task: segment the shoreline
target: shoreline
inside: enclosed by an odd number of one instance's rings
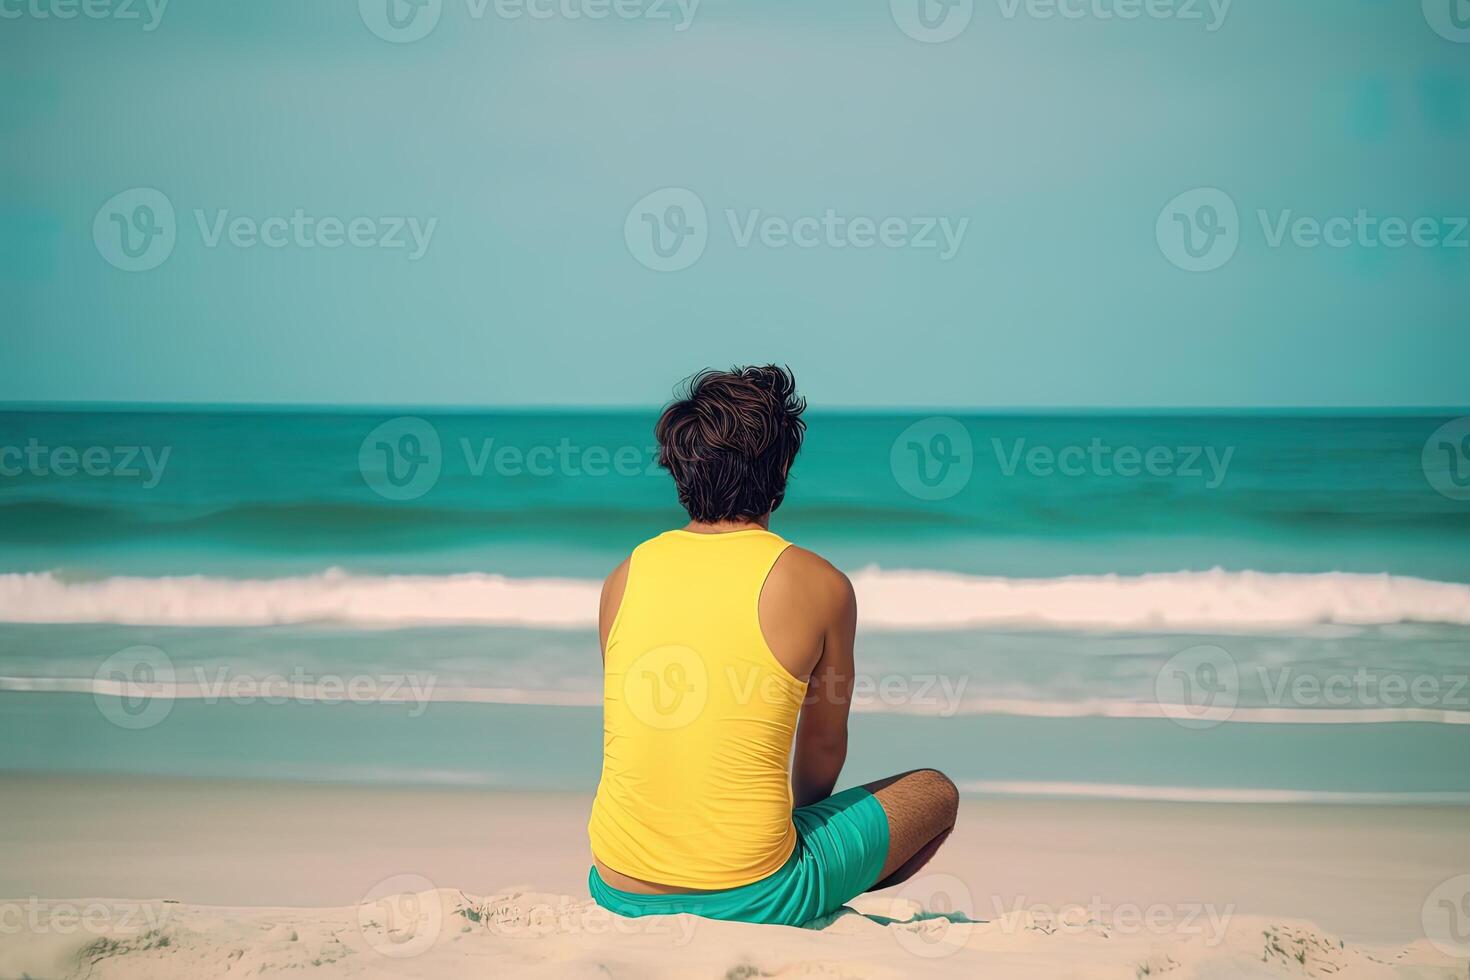
[[[435,703],[420,714],[413,705],[364,703],[320,704],[182,700],[150,703],[150,718],[130,718],[116,699],[52,692],[0,692],[0,772],[111,773],[130,780],[172,777],[366,784],[394,788],[461,786],[504,791],[591,793],[600,773],[601,715],[599,708]],[[939,718],[895,712],[854,713],[846,786],[925,766],[942,770],[962,788],[999,799],[1092,796],[1222,799],[1279,804],[1284,800],[1362,805],[1447,803],[1470,795],[1470,769],[1441,762],[1470,754],[1470,725],[1292,725],[1223,723],[1209,729],[1185,730],[1170,719],[1052,718],[1005,715],[961,715]]]

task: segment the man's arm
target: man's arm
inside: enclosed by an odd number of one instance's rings
[[[832,568],[830,616],[823,638],[822,653],[810,676],[808,694],[801,712],[796,736],[792,778],[794,801],[797,807],[817,802],[831,795],[845,760],[848,740],[847,722],[854,683],[854,647],[856,623],[856,600],[851,583],[845,575]]]
[[[605,659],[607,644],[611,627],[615,619],[625,591],[630,559],[626,559],[608,575],[604,582],[599,601],[599,625],[600,647]]]

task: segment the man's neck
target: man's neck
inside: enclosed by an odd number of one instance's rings
[[[706,534],[716,534],[755,529],[769,530],[770,513],[751,520],[734,520],[711,522],[691,521],[682,529],[688,532]]]

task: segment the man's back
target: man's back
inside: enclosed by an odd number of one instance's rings
[[[788,858],[795,844],[788,763],[809,673],[822,652],[825,581],[811,581],[810,556],[758,526],[719,534],[674,530],[643,543],[607,583],[620,594],[605,626],[604,768],[589,828],[594,853],[605,866],[629,878],[683,888],[712,889],[738,887],[771,874]],[[822,563],[826,576],[841,574]]]

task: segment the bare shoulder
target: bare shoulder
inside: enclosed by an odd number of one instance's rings
[[[850,582],[844,574],[821,556],[797,546],[790,546],[784,550],[770,570],[761,593],[759,606],[760,624],[771,651],[790,673],[799,678],[807,678],[817,666],[830,637],[850,634],[855,623],[856,607]]]
[[[606,649],[611,627],[621,603],[625,592],[631,558],[630,556],[622,561],[605,579],[601,591],[599,606],[599,633],[602,649]]]
[[[810,608],[820,609],[830,617],[839,615],[855,603],[852,585],[847,576],[823,557],[807,549],[792,545],[784,551],[770,572],[768,584],[802,602]]]
[[[620,595],[625,586],[628,575],[631,559],[631,555],[624,560],[607,575],[604,581],[602,590],[605,598],[611,592],[615,592]]]

